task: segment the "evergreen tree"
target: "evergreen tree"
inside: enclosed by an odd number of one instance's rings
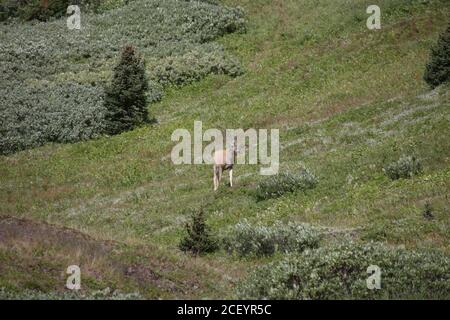
[[[430,202],[426,202],[425,205],[423,213],[423,215],[425,218],[430,220],[434,218],[433,209]]]
[[[183,251],[189,251],[197,254],[211,252],[215,251],[218,247],[216,242],[210,234],[210,230],[206,223],[204,214],[203,210],[201,210],[192,214],[192,219],[191,223],[186,223],[186,235],[179,244],[179,248]]]
[[[450,23],[445,32],[440,35],[437,45],[431,49],[430,61],[427,64],[424,76],[424,80],[433,88],[434,88],[443,83],[450,80]]]
[[[145,71],[145,62],[132,45],[126,45],[123,49],[121,55],[120,60],[114,69],[113,77],[111,85],[105,91],[105,103],[107,110],[107,132],[111,134],[117,134],[132,129],[141,124],[148,122],[147,103],[146,91],[148,90],[148,80]]]

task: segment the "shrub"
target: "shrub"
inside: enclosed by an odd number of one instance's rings
[[[433,88],[434,88],[441,84],[450,80],[450,23],[446,30],[441,34],[437,43],[431,50],[430,59],[426,67],[424,75],[424,80]]]
[[[276,198],[288,193],[300,190],[300,191],[304,191],[315,188],[318,182],[317,178],[307,169],[303,169],[300,173],[295,174],[287,172],[274,175],[260,182],[257,188],[256,192],[256,196],[257,200],[263,200],[271,198]]]
[[[441,252],[427,251],[418,252],[390,248],[377,244],[361,244],[349,243],[334,247],[325,247],[314,250],[309,250],[299,255],[291,255],[280,261],[259,268],[252,272],[249,277],[238,285],[238,297],[248,299],[411,299],[415,298],[428,299],[450,299],[450,256]],[[379,267],[381,271],[381,290],[368,290],[366,281],[369,276],[367,269],[371,264]]]
[[[433,209],[433,208],[430,202],[426,202],[424,208],[423,212],[422,213],[423,217],[430,220],[434,218]]]
[[[290,222],[287,224],[278,223],[271,227],[265,226],[252,226],[246,219],[242,222],[236,224],[230,233],[224,237],[223,242],[225,249],[230,252],[236,252],[239,256],[252,255],[260,256],[267,255],[273,255],[276,251],[285,252],[300,252],[308,248],[314,248],[318,247],[320,240],[320,233],[308,225],[301,224],[297,224]]]
[[[102,13],[109,10],[115,9],[128,4],[130,2],[134,0],[100,0],[97,7],[96,5],[95,7],[95,11],[99,13]]]
[[[179,245],[180,250],[187,252],[188,251],[197,254],[213,252],[218,248],[216,240],[211,236],[209,227],[207,225],[205,219],[204,210],[200,210],[192,213],[191,222],[185,225],[186,235],[182,240]]]
[[[73,142],[90,139],[97,137],[105,130],[105,119],[106,110],[103,105],[103,91],[100,87],[70,83],[61,85],[28,86],[24,84],[17,83],[14,91],[0,88],[0,154],[9,154],[24,149],[39,146],[46,142]]]
[[[145,71],[145,64],[143,58],[138,54],[132,45],[126,45],[123,49],[121,55],[120,60],[115,68],[111,85],[105,91],[105,105],[107,109],[107,132],[111,134],[116,134],[133,128],[148,121],[146,90],[148,90],[148,80]]]
[[[196,1],[203,2],[211,4],[218,4],[218,0],[184,0],[187,1]]]
[[[385,173],[390,179],[395,180],[402,178],[409,178],[422,172],[422,166],[420,160],[413,156],[409,156],[403,155],[400,159],[388,165],[384,169]]]
[[[172,56],[154,61],[151,61],[150,69],[151,79],[165,86],[172,84],[179,86],[199,80],[209,74],[226,74],[235,77],[241,75],[243,71],[237,60],[230,55],[226,53],[224,49],[218,44],[213,43],[211,44],[205,44],[186,53],[179,56]]]
[[[274,253],[276,249],[276,244],[273,237],[273,232],[269,227],[261,226],[253,226],[246,221],[236,224],[231,232],[231,233],[224,238],[223,243],[227,251],[231,252],[235,251],[241,256],[253,254],[258,255],[270,255]]]
[[[19,0],[21,1],[13,0],[4,0],[0,5],[0,10],[3,14],[0,17],[0,21],[6,20],[10,17],[18,17],[22,20],[33,20],[46,21],[50,19],[51,17],[56,18],[64,16],[69,5],[79,5],[83,11],[88,10],[96,10],[99,6],[101,0]]]

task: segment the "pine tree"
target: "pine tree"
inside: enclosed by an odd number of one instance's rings
[[[424,79],[432,88],[434,88],[443,83],[450,80],[450,23],[445,32],[442,34],[440,36],[436,46],[432,48],[430,58],[425,70]]]
[[[191,223],[187,223],[185,227],[186,229],[186,235],[182,240],[179,245],[180,250],[185,251],[189,251],[198,254],[203,253],[212,252],[217,249],[217,244],[210,234],[210,230],[206,223],[204,214],[203,210],[201,210],[192,214],[192,219]]]
[[[113,70],[113,77],[111,85],[105,89],[105,105],[107,109],[107,121],[108,125],[107,132],[110,134],[117,134],[132,129],[141,124],[148,122],[147,102],[146,93],[148,89],[148,80],[145,71],[145,63],[142,57],[136,53],[135,48],[131,45],[126,45],[122,50],[120,60]]]
[[[433,209],[430,202],[426,202],[425,205],[423,213],[422,213],[425,218],[430,220],[434,218]]]

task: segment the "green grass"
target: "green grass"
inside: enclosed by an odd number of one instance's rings
[[[113,240],[128,248],[130,255],[140,255],[135,247],[158,248],[157,261],[169,259],[171,267],[182,262],[190,264],[189,273],[170,275],[180,279],[208,270],[208,276],[197,277],[202,297],[235,297],[234,284],[253,267],[280,258],[238,259],[223,252],[192,258],[176,249],[188,217],[185,209],[203,206],[213,231],[218,233],[244,219],[270,225],[277,221],[295,221],[338,230],[358,230],[351,236],[362,242],[376,240],[413,249],[434,247],[448,253],[450,240],[449,198],[450,190],[450,101],[448,84],[431,92],[422,80],[429,49],[448,22],[448,5],[443,1],[377,1],[382,11],[382,30],[370,32],[365,26],[367,1],[313,1],[225,0],[228,5],[240,5],[247,11],[248,33],[227,35],[219,41],[242,61],[247,73],[237,78],[215,75],[181,88],[169,88],[162,101],[148,107],[159,123],[116,136],[67,145],[52,144],[0,158],[0,213],[74,228],[102,240]],[[212,168],[208,166],[175,166],[170,162],[171,134],[175,128],[193,129],[193,120],[203,120],[203,128],[279,128],[281,137],[281,171],[303,164],[318,175],[319,183],[315,189],[257,203],[252,194],[259,180],[258,167],[240,165],[235,168],[236,185],[231,189],[223,183],[217,193],[212,192]],[[390,180],[382,171],[384,166],[411,151],[423,159],[424,173],[411,179]],[[1,282],[16,283],[19,288],[28,288],[21,274],[8,272],[0,275]],[[50,279],[37,277],[33,286],[48,290],[63,286]],[[428,200],[433,206],[435,218],[429,221],[422,217],[423,207]],[[155,297],[154,291],[131,284],[146,297]],[[12,259],[0,254],[0,268]],[[174,292],[164,297],[178,297],[180,293]]]

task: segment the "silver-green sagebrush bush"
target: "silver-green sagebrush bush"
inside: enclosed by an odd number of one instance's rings
[[[106,300],[140,300],[144,298],[138,293],[126,293],[116,290],[112,291],[108,288],[103,290],[81,293],[76,291],[52,292],[44,292],[36,290],[26,289],[19,292],[10,290],[6,288],[0,288],[0,299],[3,300]]]
[[[410,298],[427,299],[450,299],[450,258],[448,254],[432,251],[409,251],[405,249],[391,248],[378,244],[371,243],[365,244],[348,243],[343,245],[324,247],[314,250],[307,250],[301,254],[289,255],[282,260],[259,268],[250,274],[238,287],[238,297],[249,299],[406,299]],[[380,289],[368,289],[367,278],[371,275],[366,271],[371,264],[380,267]]]
[[[235,77],[241,75],[243,71],[238,61],[224,50],[221,46],[215,43],[206,43],[200,47],[194,48],[190,51],[184,54],[177,56],[171,56],[160,59],[156,58],[150,60],[150,75],[152,80],[164,86],[171,85],[182,85],[199,80],[209,74],[226,74]]]
[[[421,162],[417,157],[410,155],[403,155],[400,159],[388,165],[384,169],[385,173],[390,179],[395,180],[402,178],[410,178],[416,175],[419,175],[423,170]]]
[[[68,30],[65,18],[53,20],[45,23],[29,24],[16,21],[0,26],[0,72],[2,76],[0,82],[2,117],[0,124],[1,138],[0,154],[8,154],[27,148],[38,146],[50,141],[69,142],[91,138],[103,133],[102,128],[104,121],[98,118],[105,113],[99,110],[90,121],[86,118],[104,97],[102,86],[111,79],[114,62],[121,48],[128,43],[134,45],[145,58],[150,81],[147,96],[148,104],[157,101],[161,98],[164,86],[185,84],[202,78],[210,73],[225,74],[236,76],[242,73],[239,61],[224,51],[223,46],[210,42],[228,33],[245,31],[245,19],[241,9],[195,1],[155,0],[137,0],[101,14],[83,12],[80,30]],[[84,114],[82,124],[66,126],[62,120],[63,128],[57,130],[65,132],[49,132],[50,127],[55,130],[55,112],[59,118],[68,115],[67,122],[73,122],[76,116]],[[99,92],[96,98],[92,96],[94,91]],[[70,133],[70,127],[74,127],[74,131]]]
[[[106,110],[103,105],[103,89],[94,86],[72,83],[61,85],[47,85],[36,87],[18,84],[14,90],[0,89],[0,151],[4,154],[41,145],[47,142],[74,142],[97,137],[105,128],[104,118]]]
[[[310,170],[306,169],[302,169],[297,173],[286,172],[271,176],[261,181],[258,186],[256,190],[256,196],[257,200],[265,200],[271,198],[277,198],[287,193],[298,191],[304,191],[315,188],[318,182],[317,178]]]
[[[258,256],[271,255],[277,252],[301,252],[308,248],[317,248],[320,242],[321,236],[317,230],[306,224],[298,224],[291,222],[284,224],[280,222],[272,226],[251,225],[246,219],[234,226],[231,230],[223,239],[222,243],[225,249],[229,252],[234,252],[241,256],[253,255]]]
[[[34,20],[46,21],[53,17],[60,17],[65,15],[69,5],[76,4],[80,6],[83,12],[88,11],[97,11],[101,4],[101,0],[79,0],[75,1],[71,0],[49,0],[45,1],[39,0],[2,0],[0,3],[0,21],[6,21],[10,18],[18,18],[25,21]]]

